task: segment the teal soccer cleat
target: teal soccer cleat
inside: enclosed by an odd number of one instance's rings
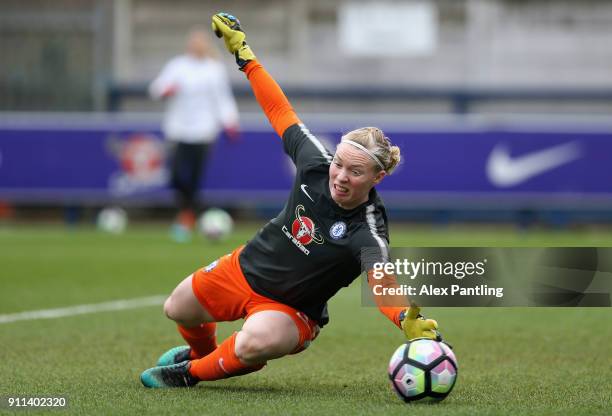
[[[163,388],[186,387],[191,387],[196,385],[200,381],[189,373],[190,361],[185,361],[180,363],[167,366],[157,366],[144,371],[139,378],[145,387],[152,388]]]
[[[166,366],[180,363],[191,359],[190,352],[191,354],[191,348],[188,346],[179,346],[171,349],[162,354],[157,361],[156,366]]]

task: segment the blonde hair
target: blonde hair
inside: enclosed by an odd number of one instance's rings
[[[371,152],[382,164],[386,172],[391,174],[401,161],[400,147],[392,145],[390,139],[386,137],[381,129],[374,127],[363,127],[349,132],[342,136],[342,140],[351,140],[363,146]],[[375,162],[375,167],[379,172],[382,168]]]

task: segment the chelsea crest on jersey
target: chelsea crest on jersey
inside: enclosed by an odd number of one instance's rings
[[[367,202],[351,210],[342,209],[332,200],[329,188],[329,167],[332,160],[331,154],[303,125],[295,124],[287,129],[283,136],[285,150],[297,167],[296,177],[286,205],[278,216],[265,225],[245,247],[240,256],[240,264],[247,281],[256,292],[302,311],[323,326],[327,321],[326,302],[341,288],[348,285],[374,262],[388,260],[388,243],[387,220],[384,206],[375,189],[371,191]],[[376,255],[364,262],[361,253],[363,247],[372,247]]]

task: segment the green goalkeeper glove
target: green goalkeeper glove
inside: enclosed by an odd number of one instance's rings
[[[400,324],[407,339],[410,340],[417,338],[427,338],[442,341],[442,335],[437,331],[438,325],[436,321],[432,319],[425,319],[420,313],[420,308],[415,303],[411,303],[410,307],[405,309],[400,315]]]
[[[249,61],[256,59],[256,58],[249,46],[245,43],[246,34],[242,31],[239,20],[231,14],[223,13],[219,13],[212,16],[212,28],[216,36],[220,38],[223,37],[227,50],[234,55],[240,70],[244,71],[244,68]]]

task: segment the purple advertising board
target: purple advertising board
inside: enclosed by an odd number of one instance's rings
[[[433,128],[393,127],[385,129],[387,134],[402,150],[403,162],[394,174],[385,179],[378,187],[389,207],[548,207],[561,206],[580,209],[612,207],[612,128],[535,128],[518,124],[499,126],[447,124]],[[169,203],[165,143],[156,123],[97,122],[63,123],[42,122],[10,123],[0,122],[0,200],[35,203],[42,202],[97,204],[120,201],[124,203]],[[291,185],[294,172],[290,161],[283,151],[280,139],[267,127],[244,128],[239,141],[233,142],[221,138],[214,147],[203,178],[202,193],[209,201],[231,205],[283,202]],[[332,125],[310,126],[310,130],[332,149],[339,140],[343,129]]]

